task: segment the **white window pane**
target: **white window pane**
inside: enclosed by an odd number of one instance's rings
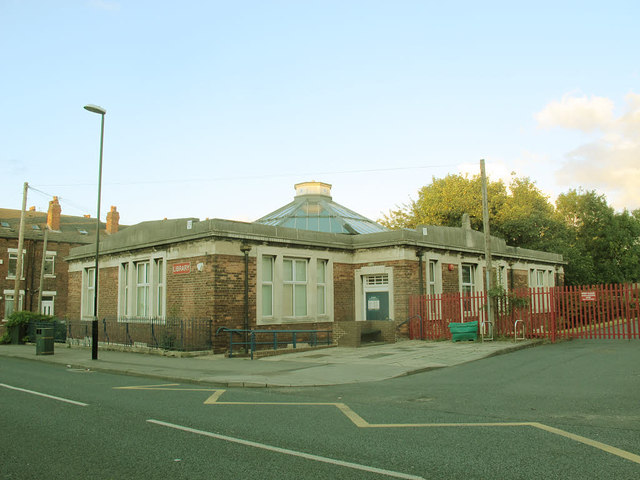
[[[326,261],[324,260],[318,260],[317,265],[317,283],[322,284],[324,284],[326,280]]]
[[[270,284],[262,284],[262,316],[273,316],[273,286]]]
[[[263,256],[262,259],[262,280],[268,282],[273,281],[273,257]]]
[[[299,282],[305,282],[306,280],[306,264],[307,262],[303,260],[299,260],[295,262],[296,268],[295,276],[295,280]]]
[[[293,261],[291,260],[286,260],[286,258],[283,262],[283,277],[284,281],[293,281]]]
[[[288,316],[293,316],[293,284],[284,284],[283,287],[283,315]]]
[[[326,312],[325,288],[323,285],[319,285],[317,288],[317,308],[318,312],[316,312],[320,315],[324,315]]]
[[[306,291],[307,293],[306,285],[295,285],[295,316],[307,316],[307,312]]]

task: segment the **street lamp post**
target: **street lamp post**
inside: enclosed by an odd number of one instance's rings
[[[95,360],[98,358],[98,277],[99,251],[100,223],[101,190],[102,172],[103,149],[104,129],[104,118],[107,110],[95,105],[89,104],[84,106],[87,111],[101,115],[101,124],[100,147],[99,164],[98,187],[97,209],[96,226],[96,242],[95,261],[94,284],[94,302],[92,328],[92,359]]]

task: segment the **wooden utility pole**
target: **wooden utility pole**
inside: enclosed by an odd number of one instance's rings
[[[24,235],[25,216],[27,199],[28,183],[25,181],[23,189],[23,195],[20,222],[17,255],[16,272],[14,286],[14,304],[13,311],[17,312],[19,309],[20,285],[22,277],[23,261]]]
[[[490,233],[488,200],[487,187],[487,181],[485,169],[485,160],[481,158],[480,163],[482,186],[483,216],[483,225],[485,245],[485,260],[486,264],[485,281],[487,291],[487,315],[490,331],[487,333],[489,337],[493,338],[493,330],[494,320],[492,300],[489,296],[488,293],[494,286],[494,277],[492,273],[491,239]]]

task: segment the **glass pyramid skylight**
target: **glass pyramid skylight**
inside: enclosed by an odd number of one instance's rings
[[[294,201],[275,211],[259,219],[254,223],[328,233],[358,234],[374,233],[388,231],[385,227],[365,217],[332,201],[330,194],[331,185],[319,182],[306,182],[295,185],[296,193]]]

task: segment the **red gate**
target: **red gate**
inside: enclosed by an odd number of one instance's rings
[[[640,290],[637,285],[598,285],[593,286],[539,288],[514,290],[502,296],[492,297],[495,322],[493,333],[497,336],[513,336],[517,333],[528,338],[547,338],[553,341],[558,338],[640,339]],[[451,338],[448,326],[450,322],[463,322],[480,320],[480,324],[487,319],[487,301],[485,292],[465,296],[457,293],[410,297],[410,338],[435,340]]]

